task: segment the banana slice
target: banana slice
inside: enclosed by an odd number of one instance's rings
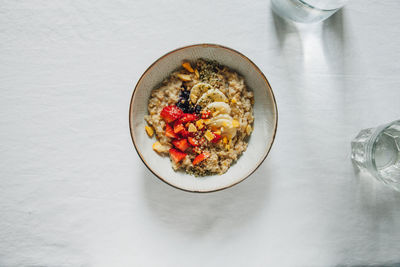
[[[227,101],[227,100],[226,96],[219,90],[217,89],[210,89],[200,97],[197,102],[197,105],[201,105],[199,106],[204,107],[213,102],[223,102]]]
[[[217,130],[221,130],[221,135],[224,136],[229,136],[227,137],[232,138],[236,135],[236,131],[237,131],[232,122],[233,121],[232,117],[227,114],[222,114],[210,119],[210,123],[207,125],[212,128],[210,129]]]
[[[226,129],[224,128],[221,132],[222,137],[223,136],[226,136],[231,139],[234,137],[235,137],[236,133],[237,133],[237,129],[236,128],[232,128]]]
[[[229,120],[231,123],[232,121],[233,120],[231,116],[227,114],[221,114],[216,116],[211,119],[210,118],[210,122],[221,120]]]
[[[192,87],[190,94],[190,99],[192,103],[196,103],[199,97],[209,90],[213,88],[212,87],[210,84],[204,83],[198,83]]]
[[[209,104],[204,108],[212,113],[217,112],[220,114],[230,114],[231,110],[230,106],[224,102],[213,102]]]

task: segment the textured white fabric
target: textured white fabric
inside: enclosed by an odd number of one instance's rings
[[[340,12],[322,24],[304,26],[287,23],[273,15],[268,0],[240,1],[152,1],[72,1],[21,0],[0,2],[0,266],[326,266],[362,264],[387,264],[400,262],[400,195],[370,178],[355,175],[350,160],[350,141],[360,130],[400,118],[400,21],[398,0],[374,1],[353,0]],[[270,154],[257,172],[244,182],[228,190],[210,194],[195,194],[179,191],[161,182],[146,169],[133,148],[128,128],[128,107],[134,85],[146,68],[158,57],[177,47],[202,42],[218,43],[242,51],[262,69],[274,89],[279,113],[278,134]]]

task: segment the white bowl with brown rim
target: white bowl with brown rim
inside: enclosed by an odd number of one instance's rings
[[[230,48],[214,44],[197,44],[176,49],[164,55],[154,62],[142,75],[136,85],[132,95],[129,113],[129,122],[131,135],[135,149],[143,162],[153,174],[166,183],[176,188],[192,192],[211,192],[228,188],[242,181],[251,175],[263,162],[267,156],[274,141],[277,128],[278,116],[275,98],[268,80],[258,67],[249,59],[239,52]],[[179,171],[174,171],[171,165],[170,158],[160,156],[151,148],[155,140],[149,138],[144,129],[146,124],[144,117],[148,114],[147,105],[152,89],[156,88],[161,82],[180,66],[183,60],[195,61],[200,58],[216,61],[239,73],[243,77],[248,88],[254,92],[254,129],[249,140],[247,149],[231,167],[223,174],[198,177]]]

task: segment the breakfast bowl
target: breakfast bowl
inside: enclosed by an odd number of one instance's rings
[[[278,116],[275,98],[268,80],[257,66],[249,59],[238,51],[217,44],[197,44],[176,49],[162,56],[151,65],[138,80],[132,95],[129,112],[129,121],[131,137],[135,148],[142,161],[153,174],[166,183],[181,190],[192,192],[212,192],[228,188],[241,182],[251,175],[262,164],[270,150],[276,136]],[[188,99],[182,99],[183,94]],[[220,81],[216,77],[222,77]]]

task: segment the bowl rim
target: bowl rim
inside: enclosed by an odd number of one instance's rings
[[[197,193],[210,193],[220,191],[234,186],[242,182],[252,175],[262,164],[265,160],[269,153],[275,140],[277,131],[278,123],[278,112],[276,100],[271,86],[268,80],[262,71],[258,67],[255,63],[246,56],[240,52],[236,50],[222,45],[210,43],[202,43],[198,44],[194,44],[181,47],[178,48],[166,53],[153,62],[144,72],[140,77],[137,82],[133,91],[130,102],[129,111],[129,125],[131,138],[135,149],[145,166],[158,178],[165,183],[175,188],[186,192]],[[135,136],[132,124],[132,109],[135,98],[135,94],[139,85],[142,80],[155,65],[164,58],[181,50],[193,47],[208,47],[221,48],[229,51],[238,55],[249,62],[253,67],[261,76],[264,80],[271,93],[274,107],[275,117],[275,121],[274,130],[271,142],[268,148],[264,154],[255,167],[247,174],[242,178],[238,181],[223,187],[210,190],[192,190],[180,187],[176,185],[171,183],[156,173],[149,165],[145,160],[143,156],[139,150],[136,144]]]

